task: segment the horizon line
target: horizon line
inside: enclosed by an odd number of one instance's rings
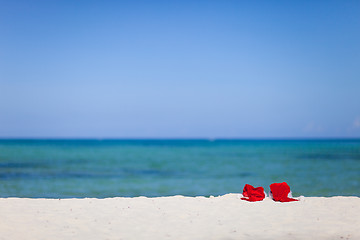
[[[56,141],[57,140],[72,140],[77,141],[75,140],[94,141],[106,141],[110,140],[128,141],[145,140],[152,141],[150,140],[156,141],[167,140],[171,141],[172,140],[196,140],[209,141],[226,140],[230,141],[232,140],[249,141],[253,140],[254,141],[268,140],[269,141],[274,140],[272,141],[290,140],[288,141],[295,140],[293,141],[300,140],[360,140],[360,137],[221,137],[217,138],[207,137],[126,137],[128,138],[120,137],[106,137],[102,138],[96,137],[0,137],[0,141],[7,140],[37,140],[41,141],[52,140]]]

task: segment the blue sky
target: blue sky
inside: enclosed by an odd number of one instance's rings
[[[247,138],[360,137],[360,1],[6,1],[0,1],[0,137],[25,138]]]

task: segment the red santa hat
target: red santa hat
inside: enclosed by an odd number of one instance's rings
[[[283,183],[274,183],[270,185],[270,196],[274,201],[287,202],[294,201],[298,201],[297,199],[291,198],[291,193],[289,185],[285,182],[281,182]]]
[[[259,187],[255,188],[251,185],[247,184],[244,186],[243,193],[243,198],[240,199],[253,202],[257,201],[261,201],[265,198],[265,194],[264,189],[263,187]]]

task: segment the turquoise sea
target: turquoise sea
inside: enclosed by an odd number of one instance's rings
[[[0,140],[0,197],[66,198],[73,197],[92,197],[103,198],[107,197],[160,196],[179,195],[194,196],[201,195],[206,196],[230,193],[240,193],[246,183],[256,186],[263,186],[267,192],[271,183],[286,181],[290,186],[294,196],[323,196],[346,195],[360,196],[360,140],[166,140]]]

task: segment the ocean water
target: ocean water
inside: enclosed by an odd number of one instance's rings
[[[75,197],[79,198],[88,197],[103,198],[107,197],[162,196],[180,195],[193,196],[214,196],[230,193],[241,193],[246,183],[256,186],[263,186],[267,192],[271,183],[286,181],[290,186],[294,196],[324,196],[347,195],[360,196],[360,140],[183,140],[0,140],[0,197],[65,198]]]

